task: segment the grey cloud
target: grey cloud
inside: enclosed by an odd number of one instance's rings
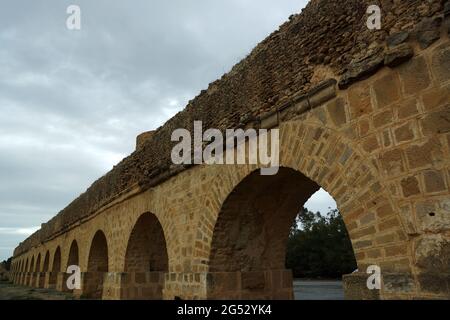
[[[3,0],[0,12],[0,229],[0,260],[8,257],[18,242],[26,238],[27,234],[1,231],[34,228],[49,219],[122,158],[133,151],[136,134],[157,128],[184,106],[212,81],[231,69],[234,64],[246,56],[255,45],[305,5],[306,0],[224,0],[220,1],[200,0],[145,0],[123,1],[97,0],[57,1]],[[78,4],[82,11],[82,31],[70,31],[65,28],[66,9],[69,4]]]

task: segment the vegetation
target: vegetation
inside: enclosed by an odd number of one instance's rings
[[[11,257],[9,258],[8,259],[1,262],[0,261],[0,266],[5,270],[9,271],[11,266],[12,259]]]
[[[343,220],[338,210],[333,210],[329,212],[324,216],[319,213],[313,213],[302,207],[291,230],[287,247],[287,255],[286,262],[287,268],[292,270],[295,278],[339,278],[344,274],[352,273],[357,267],[351,243]]]

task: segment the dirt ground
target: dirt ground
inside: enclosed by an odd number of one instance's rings
[[[4,282],[0,282],[0,300],[72,300],[75,298],[71,295],[66,293],[59,292],[55,290],[36,288],[32,288],[23,286],[15,285],[10,282],[6,282],[2,281]]]

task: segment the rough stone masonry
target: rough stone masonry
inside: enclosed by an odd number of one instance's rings
[[[292,273],[284,267],[285,247],[290,227],[299,208],[321,186],[336,200],[349,232],[360,272],[344,277],[347,298],[384,299],[450,298],[450,80],[449,1],[396,0],[367,1],[312,0],[301,13],[293,16],[220,79],[212,83],[175,116],[157,130],[139,136],[136,151],[122,161],[35,233],[16,248],[13,261],[13,278],[16,283],[65,289],[66,267],[74,263],[82,267],[82,287],[73,294],[108,299],[151,298],[237,298],[292,299]],[[210,166],[174,166],[170,160],[170,135],[177,127],[191,130],[194,120],[202,121],[206,128],[278,128],[280,132],[280,173],[273,177],[263,177],[257,174],[260,165]],[[367,291],[365,269],[372,264],[382,269],[382,288],[378,291]],[[375,3],[382,9],[382,30],[368,30],[366,8]]]

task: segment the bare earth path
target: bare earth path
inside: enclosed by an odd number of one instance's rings
[[[33,288],[22,286],[15,285],[11,283],[7,282],[0,282],[0,300],[69,300],[74,299],[71,295],[54,290],[38,288]]]

